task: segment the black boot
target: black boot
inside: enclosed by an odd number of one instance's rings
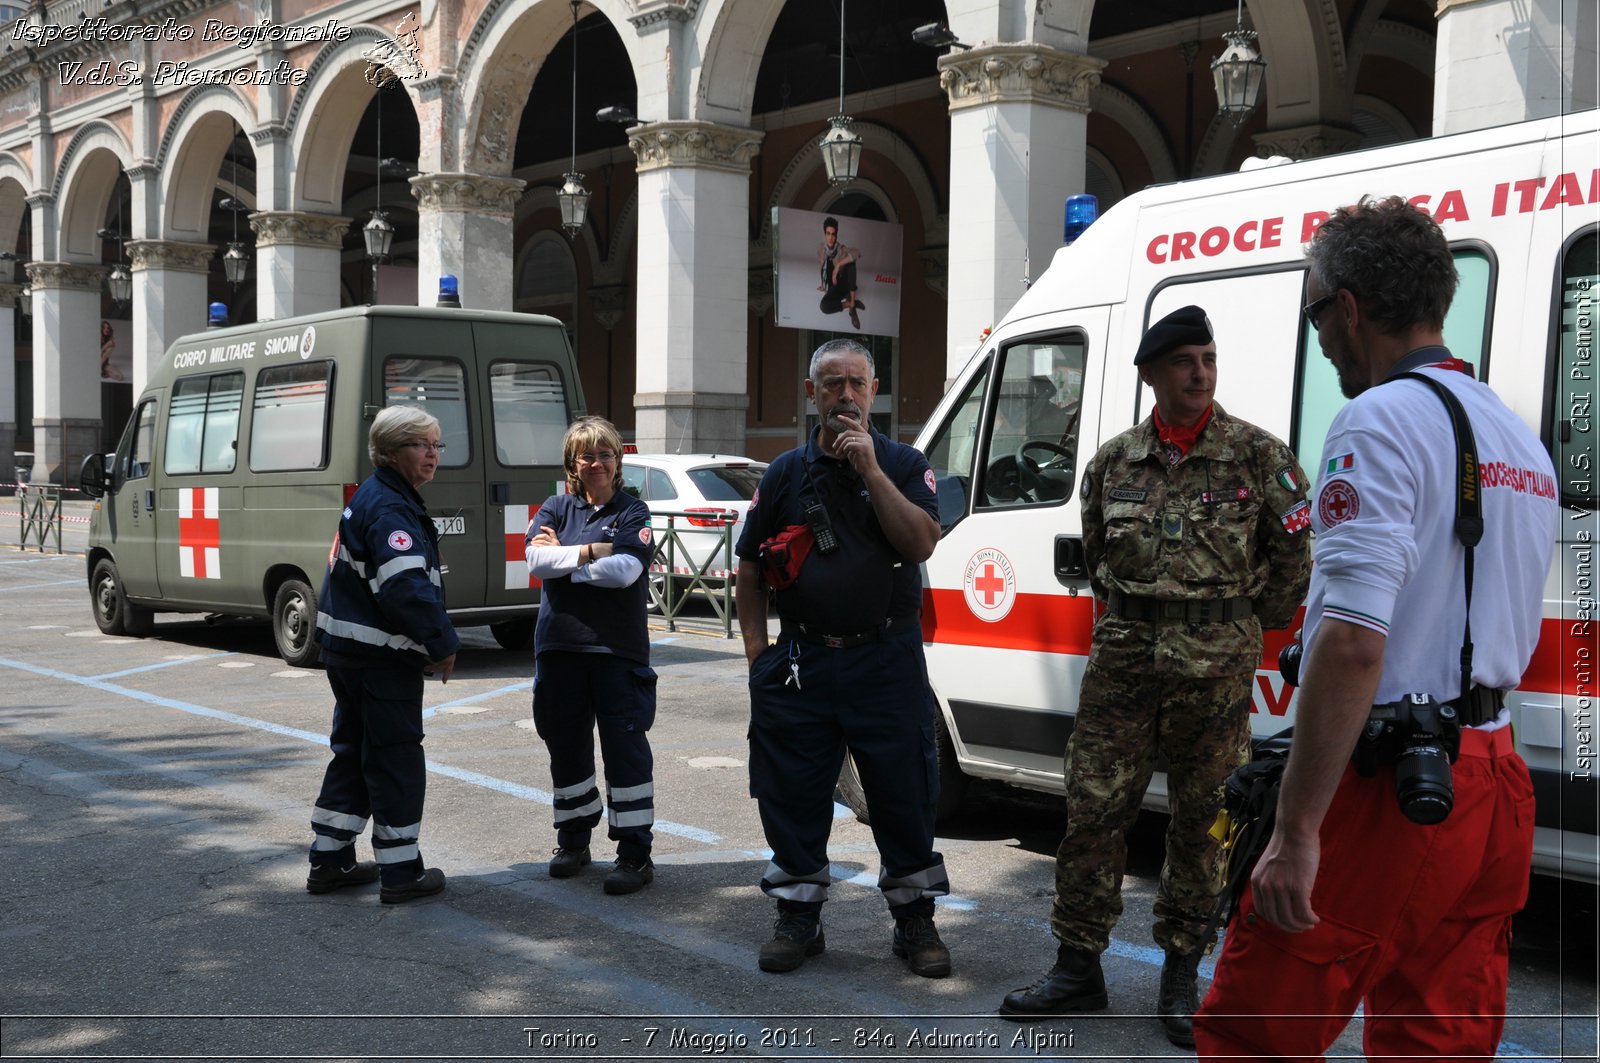
[[[1013,1021],[1031,1021],[1077,1012],[1104,1010],[1109,1005],[1098,951],[1071,948],[1061,944],[1055,966],[1042,978],[1030,986],[1016,990],[1007,995],[999,1009],[1000,1015]]]
[[[1170,1042],[1180,1047],[1193,1048],[1196,1042],[1193,1030],[1193,1016],[1198,1006],[1197,987],[1197,969],[1200,956],[1199,951],[1188,955],[1168,949],[1165,954],[1160,982],[1158,1012]]]

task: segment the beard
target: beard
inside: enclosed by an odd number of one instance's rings
[[[826,426],[831,432],[838,433],[850,430],[850,426],[840,420],[840,415],[850,416],[859,423],[863,421],[859,407],[852,403],[843,403],[829,408],[824,419]]]

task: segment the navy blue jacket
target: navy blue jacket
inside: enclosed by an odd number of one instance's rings
[[[317,639],[330,659],[358,659],[361,664],[405,663],[414,666],[448,657],[460,648],[460,640],[446,614],[436,531],[416,490],[392,469],[380,468],[360,486],[344,510],[318,601]]]
[[[571,574],[543,580],[540,609],[535,634],[536,653],[556,651],[609,653],[645,666],[650,661],[647,618],[648,578],[643,574],[631,584],[619,588],[574,581]],[[580,546],[587,543],[610,542],[615,553],[633,555],[647,572],[654,555],[648,505],[632,495],[619,489],[606,504],[596,507],[577,495],[562,494],[550,497],[532,518],[525,542],[548,525],[564,546]]]
[[[748,512],[736,553],[742,559],[759,560],[762,542],[788,526],[805,523],[806,502],[821,500],[828,510],[841,548],[829,556],[812,549],[792,587],[775,592],[778,613],[785,622],[804,624],[830,634],[850,634],[881,625],[887,620],[904,621],[917,617],[921,607],[920,566],[903,558],[882,532],[863,480],[847,462],[827,456],[819,447],[817,430],[805,445],[780,455],[766,470]],[[938,511],[933,477],[926,458],[915,448],[889,439],[874,429],[871,434],[879,467],[904,496],[936,519]]]

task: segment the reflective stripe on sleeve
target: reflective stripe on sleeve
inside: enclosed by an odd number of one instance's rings
[[[379,567],[370,583],[375,593],[390,579],[401,572],[413,569],[427,569],[426,559],[419,555],[406,555],[393,558]]]
[[[404,635],[389,633],[373,627],[335,618],[320,610],[317,617],[317,627],[332,635],[369,645],[402,650],[412,650],[426,655],[425,647]]]

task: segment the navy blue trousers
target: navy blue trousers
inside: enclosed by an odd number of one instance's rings
[[[348,866],[355,862],[354,844],[370,817],[373,822],[373,847],[384,884],[400,885],[414,880],[424,868],[418,845],[426,784],[422,721],[423,679],[420,665],[414,668],[390,666],[373,668],[329,666],[326,671],[335,699],[330,745],[332,754],[312,816],[314,839],[309,857],[314,865]]]
[[[914,627],[886,639],[851,648],[834,649],[781,637],[751,667],[750,784],[773,857],[760,886],[785,909],[818,910],[825,899],[831,878],[827,845],[833,819],[833,797],[847,747],[854,759],[866,794],[873,835],[881,858],[879,887],[896,917],[932,914],[934,897],[950,891],[941,855],[933,850],[938,779],[933,697],[928,683],[919,632]]]
[[[617,843],[618,858],[637,862],[649,857],[653,839],[653,758],[647,736],[656,714],[656,672],[609,653],[548,652],[537,656],[533,689],[533,715],[536,731],[548,747],[555,802],[554,817],[558,845],[564,849],[586,847],[604,809],[607,813],[609,838]],[[594,744],[597,729],[603,758],[607,793],[603,803],[597,785]]]

